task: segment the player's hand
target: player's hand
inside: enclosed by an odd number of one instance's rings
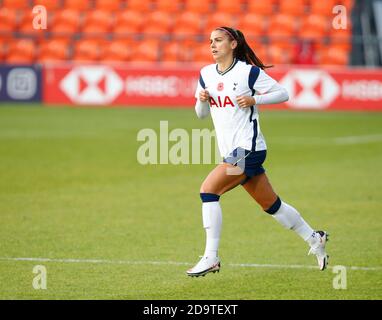
[[[237,96],[236,99],[238,105],[242,108],[246,108],[252,106],[256,104],[256,101],[254,97],[250,96]]]
[[[201,90],[199,94],[199,100],[202,102],[208,102],[210,97],[209,92],[206,90]]]

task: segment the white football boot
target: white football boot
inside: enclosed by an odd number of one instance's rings
[[[321,271],[326,269],[328,262],[329,257],[326,252],[325,250],[326,242],[328,241],[328,237],[329,235],[324,231],[315,231],[314,238],[315,236],[316,241],[312,244],[310,249],[308,253],[308,255],[312,254],[316,255],[319,268]]]
[[[219,272],[220,268],[220,260],[218,257],[214,257],[202,256],[200,261],[192,268],[188,270],[186,272],[188,276],[194,277],[205,276],[207,273],[214,272],[212,273]]]

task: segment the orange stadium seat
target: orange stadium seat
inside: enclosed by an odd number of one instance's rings
[[[211,53],[210,46],[206,43],[202,42],[194,46],[192,50],[192,54],[191,58],[193,62],[198,63],[209,64],[214,63],[214,61]]]
[[[270,18],[269,24],[269,28],[268,29],[270,33],[274,33],[276,29],[277,30],[285,30],[286,33],[293,33],[296,31],[297,21],[295,17],[281,13],[274,15]]]
[[[186,40],[179,43],[179,48],[180,52],[179,53],[179,57],[181,62],[192,62],[193,54],[192,56],[193,48],[194,48],[199,45],[200,45],[200,41],[192,40],[188,39],[190,40]],[[209,44],[208,42],[206,43],[201,43],[206,46],[209,48]]]
[[[7,56],[5,60],[8,63],[33,63],[35,59],[36,51],[36,46],[33,40],[27,39],[22,39],[18,40],[13,40],[13,41],[9,43],[8,52]]]
[[[128,9],[139,12],[150,12],[151,10],[151,1],[133,0],[127,0],[127,9]]]
[[[273,45],[277,45],[279,48],[281,47],[286,50],[290,50],[293,45],[291,42],[291,38],[295,36],[296,30],[296,26],[294,17],[287,15],[279,14],[272,17],[268,29],[268,34]],[[275,48],[276,52],[272,59],[276,59],[278,51]]]
[[[52,18],[52,22],[49,31],[52,31],[56,37],[65,37],[70,36],[74,33],[79,31],[80,26],[81,22],[81,14],[79,11],[70,9],[63,9],[65,10],[60,10],[56,12],[56,13]]]
[[[130,37],[136,34],[137,33],[141,32],[141,29],[136,25],[122,24],[118,24],[120,25],[116,25],[113,30],[113,34],[115,38],[122,38]]]
[[[258,15],[253,13],[248,13],[241,17],[237,26],[237,30],[238,29],[243,32],[246,37],[250,37],[254,36],[256,37],[261,36],[266,34],[266,23],[264,18],[262,15]]]
[[[252,41],[260,38],[264,36],[265,36],[265,34],[263,30],[259,29],[243,27],[239,28],[238,28],[244,35],[247,41],[251,40]]]
[[[54,37],[57,38],[65,38],[70,37],[79,30],[77,26],[64,23],[56,23],[58,24],[54,24],[50,30],[54,33]]]
[[[235,25],[236,24],[234,18],[234,16],[230,14],[221,12],[217,12],[210,15],[208,15],[206,25],[204,29],[204,33],[208,34],[218,27],[222,26],[226,26],[231,27]]]
[[[161,61],[166,62],[180,62],[186,60],[182,57],[184,57],[184,51],[185,51],[180,42],[174,41],[173,42],[167,43],[163,46],[162,47],[161,57]]]
[[[159,41],[158,41],[154,39],[146,39],[148,40],[143,40],[139,42],[135,45],[133,47],[133,53],[131,57],[131,61],[140,62],[154,62],[158,61],[159,55]]]
[[[296,21],[293,16],[285,15],[280,13],[276,15],[272,16],[268,28],[268,34],[271,38],[271,42],[280,46],[288,48],[291,44],[291,37],[295,36],[296,28]]]
[[[187,37],[183,37],[180,35],[174,35],[173,40],[172,38],[171,42],[175,42],[179,44],[179,49],[183,51],[180,52],[180,56],[183,62],[184,61],[192,61],[192,53],[193,49],[201,44],[205,45],[208,49],[210,47],[209,43],[209,39],[208,41],[206,40],[201,42],[199,37],[200,35],[197,37],[194,35],[190,35]],[[165,46],[166,44],[168,42],[165,42]]]
[[[351,41],[350,36],[348,37],[342,36],[344,37],[331,37],[330,40],[330,45],[333,47],[335,47],[344,51],[350,52],[352,45]]]
[[[345,51],[338,48],[333,47],[329,48],[329,49],[321,51],[319,55],[319,64],[324,65],[347,65],[349,61],[349,56],[348,52]]]
[[[330,28],[330,35],[329,33],[331,46],[336,46],[334,47],[340,48],[344,50],[349,51],[351,47],[351,39],[352,35],[351,30],[351,26],[349,23],[347,29],[338,29]],[[349,20],[348,23],[350,22]]]
[[[292,59],[292,52],[288,50],[285,50],[284,48],[277,45],[270,45],[268,48],[268,55],[269,63],[273,65],[284,64],[290,64]]]
[[[168,36],[170,31],[168,27],[164,26],[163,26],[148,25],[143,27],[142,32],[144,34],[145,38],[149,38],[154,39],[157,37],[166,37]]]
[[[38,5],[42,5],[48,10],[56,10],[61,8],[62,6],[62,1],[56,0],[34,0],[33,3],[34,6]]]
[[[107,62],[125,61],[129,61],[130,58],[132,54],[132,42],[125,39],[121,39],[119,40],[115,40],[110,43],[107,44],[102,55],[101,60]]]
[[[105,38],[106,35],[109,30],[103,25],[91,24],[87,25],[85,25],[82,30],[82,37],[88,39],[92,38],[93,39],[100,39]]]
[[[301,24],[300,28],[304,29],[305,28],[314,28],[323,30],[325,32],[329,31],[328,30],[331,26],[331,19],[328,19],[326,16],[313,14],[309,14],[301,18]]]
[[[18,17],[17,10],[4,7],[0,9],[0,30],[3,32],[11,32],[16,30],[17,25],[18,21]]]
[[[155,9],[159,11],[163,11],[167,12],[174,13],[178,12],[180,9],[180,4],[179,0],[156,0],[155,3]]]
[[[66,38],[65,40],[59,39],[51,39],[40,44],[39,51],[38,61],[43,63],[48,62],[59,61],[63,61],[67,59],[68,55],[68,50],[69,42]]]
[[[100,42],[90,39],[87,39],[83,40],[79,40],[75,43],[74,47],[74,51],[73,60],[80,61],[95,61],[99,59],[101,52],[102,47],[101,46]]]
[[[7,51],[8,44],[8,40],[4,38],[0,38],[0,61],[3,61]]]
[[[272,34],[269,38],[269,44],[275,46],[279,46],[277,47],[284,49],[282,50],[290,51],[292,52],[295,46],[295,41],[298,39],[296,39],[290,35],[275,34],[275,35]]]
[[[115,32],[122,34],[123,32],[131,30],[131,32],[140,32],[146,18],[145,17],[141,12],[137,12],[130,10],[123,10],[125,11],[117,12],[115,16],[114,31]]]
[[[181,26],[175,28],[172,33],[173,38],[177,39],[178,40],[183,40],[187,39],[194,38],[198,35],[201,34],[201,30],[190,26]]]
[[[56,12],[52,19],[52,27],[54,28],[56,25],[61,24],[65,24],[76,27],[77,29],[80,25],[82,16],[80,12],[76,10],[70,9],[63,9],[65,10],[60,10]]]
[[[301,29],[298,35],[299,38],[301,39],[308,40],[312,40],[318,43],[319,42],[322,40],[325,35],[325,33],[320,29],[309,28],[307,29]]]
[[[18,9],[25,10],[29,8],[30,7],[29,2],[30,1],[22,0],[3,0],[2,2],[3,7],[11,9]]]
[[[268,58],[267,47],[261,43],[256,39],[246,39],[248,44],[252,49],[257,57],[265,64],[268,64]]]
[[[167,36],[169,33],[173,23],[172,16],[169,12],[154,11],[146,16],[146,24],[142,27],[142,32],[150,37],[161,36]]]
[[[266,16],[270,16],[273,14],[274,10],[274,5],[269,1],[263,1],[259,0],[261,1],[248,1],[248,12],[260,15]]]
[[[145,19],[142,13],[130,10],[123,10],[125,11],[118,12],[116,13],[115,20],[115,25],[116,27],[125,26],[129,26],[133,28],[135,30],[139,30],[142,26]]]
[[[288,0],[280,0],[279,11],[279,12],[290,15],[297,16],[302,16],[304,15],[306,11],[305,0],[292,0],[294,1]]]
[[[211,0],[200,1],[190,0],[186,0],[185,3],[185,11],[190,12],[192,12],[202,14],[206,14],[212,11],[211,4]]]
[[[146,16],[145,22],[146,26],[168,29],[172,27],[174,21],[173,20],[173,16],[172,14],[168,12],[158,11],[153,11],[153,12],[147,15]]]
[[[91,2],[89,1],[70,0],[64,0],[64,7],[68,9],[78,10],[80,11],[84,11],[88,9]]]
[[[94,37],[95,36],[101,36],[105,33],[110,31],[111,26],[113,22],[113,16],[110,12],[96,9],[96,10],[89,11],[86,15],[86,16],[83,28],[82,27],[82,32],[86,34],[85,36],[91,36],[92,33]]]
[[[108,29],[111,25],[113,22],[114,17],[113,14],[107,11],[97,9],[89,11],[86,15],[85,20],[85,25],[88,24],[99,24],[103,26]]]
[[[263,45],[258,46],[250,44],[255,54],[265,65],[269,65],[269,61],[267,48]]]
[[[179,44],[175,43],[169,43],[166,47],[162,49],[162,51],[160,55],[160,62],[167,64],[174,64],[178,63],[183,62],[179,57],[178,52],[180,50],[176,49],[179,47]]]
[[[241,0],[237,1],[227,0],[217,0],[217,8],[216,6],[217,11],[222,12],[233,14],[239,14],[243,12],[243,4]]]
[[[96,0],[95,7],[96,9],[106,11],[112,11],[116,12],[120,10],[121,8],[121,2],[123,1],[117,0]]]
[[[318,38],[323,37],[327,34],[330,24],[329,20],[325,16],[310,14],[312,15],[308,15],[305,17],[301,18],[301,24],[299,30],[299,37],[306,39],[309,38]]]
[[[338,4],[338,0],[326,0],[324,1],[311,1],[310,6],[312,15],[313,14],[324,15],[329,16],[333,15],[332,11],[335,5],[336,6]]]
[[[199,31],[202,25],[202,23],[200,15],[194,12],[188,12],[186,11],[176,16],[174,24],[174,31],[179,28],[187,28],[194,29],[198,31]]]

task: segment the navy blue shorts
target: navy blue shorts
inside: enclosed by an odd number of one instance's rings
[[[261,165],[265,162],[267,152],[266,150],[258,151],[250,151],[239,147],[234,150],[227,158],[223,158],[223,162],[232,164],[232,165],[240,167],[246,176],[246,178],[240,184],[245,184],[248,180],[254,176],[259,175],[265,172],[265,168]]]

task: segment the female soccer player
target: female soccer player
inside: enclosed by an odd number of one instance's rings
[[[260,129],[257,105],[280,103],[289,100],[287,91],[263,71],[267,67],[258,58],[248,45],[242,32],[228,27],[219,27],[211,33],[210,44],[211,52],[216,64],[209,65],[202,68],[195,96],[197,100],[195,110],[198,117],[203,118],[211,114],[214,125],[220,152],[224,161],[211,171],[202,184],[200,190],[202,209],[203,226],[206,231],[206,245],[204,254],[200,261],[192,268],[187,271],[188,276],[203,276],[208,273],[219,271],[221,266],[218,251],[222,221],[222,212],[219,200],[221,195],[241,184],[260,206],[285,228],[295,231],[310,247],[309,254],[315,254],[317,259],[320,270],[324,270],[328,262],[328,255],[324,252],[328,234],[323,231],[314,231],[301,216],[295,208],[281,200],[272,188],[262,165],[266,157],[266,144]]]

